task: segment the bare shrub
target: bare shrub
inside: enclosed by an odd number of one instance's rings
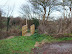
[[[10,36],[7,36],[7,32],[5,31],[0,31],[0,39],[4,39],[8,37]]]
[[[19,25],[21,21],[21,18],[17,17],[18,18],[11,18],[10,21],[10,25]]]
[[[51,34],[61,34],[68,33],[72,33],[72,23],[70,22],[72,22],[71,18],[68,18],[64,19],[60,18],[60,19],[53,21],[45,21],[43,25],[40,20],[40,24],[38,28],[40,34],[44,34],[42,33],[50,35]]]
[[[56,27],[54,22],[52,21],[45,21],[44,24],[40,24],[38,28],[40,34],[44,33],[45,34],[52,34],[56,33]]]
[[[10,28],[8,32],[9,32],[9,36],[21,36],[22,32],[21,28],[18,26],[12,26],[12,28]]]

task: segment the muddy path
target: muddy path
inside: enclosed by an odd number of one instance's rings
[[[72,54],[72,41],[65,41],[63,42],[57,42],[59,43],[55,42],[57,43],[44,44],[42,47],[38,48],[34,48],[33,50],[34,54]]]

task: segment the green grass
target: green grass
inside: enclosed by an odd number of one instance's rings
[[[41,35],[37,33],[35,33],[35,34],[29,37],[21,36],[15,37],[11,39],[0,40],[0,54],[22,54],[20,53],[26,54],[28,51],[30,53],[32,48],[34,48],[35,42],[38,42],[36,41],[41,42],[43,40],[46,42],[51,43],[49,42],[61,41],[68,40],[72,40],[72,38],[67,37],[61,38],[56,39],[50,36],[49,36],[42,34]]]
[[[15,37],[11,39],[1,40],[0,43],[0,54],[12,54],[10,53],[14,54],[12,53],[17,51],[18,52],[24,52],[25,51],[30,52],[31,49],[34,48],[35,41],[30,38],[32,37],[27,37],[22,36],[18,37]]]

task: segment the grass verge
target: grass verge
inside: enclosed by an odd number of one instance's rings
[[[46,42],[51,43],[52,42],[56,42],[54,41],[58,42],[59,41],[72,40],[71,36],[70,38],[68,37],[61,38],[57,38],[57,39],[50,36],[49,36],[42,34],[41,35],[37,33],[35,33],[35,34],[29,37],[23,36],[13,37],[15,38],[10,39],[0,40],[0,54],[27,54],[28,51],[30,53],[32,48],[34,48],[34,46],[37,41],[40,42],[43,40]]]

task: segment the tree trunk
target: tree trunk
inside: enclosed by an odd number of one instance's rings
[[[46,10],[46,8],[44,8],[44,12],[43,21],[45,20]]]
[[[64,20],[65,18],[65,9],[63,5],[64,11]]]
[[[26,19],[26,26],[27,24],[27,17]]]
[[[70,7],[71,18],[72,16],[72,12]]]
[[[7,21],[7,30],[8,32],[9,24],[10,18],[8,16]]]
[[[71,16],[70,15],[71,18],[71,25],[72,23],[72,15],[71,8],[70,6],[70,10]]]
[[[48,11],[47,21],[48,19],[48,18],[50,14],[49,15],[50,11],[50,6],[49,8],[49,13]]]
[[[66,1],[63,0],[63,10],[64,8],[63,14],[65,20],[65,9],[64,2]]]
[[[46,12],[46,8],[44,8],[44,13],[43,17],[42,26],[46,26],[45,25],[45,18]],[[42,32],[44,33],[45,32],[45,28],[43,27]]]

